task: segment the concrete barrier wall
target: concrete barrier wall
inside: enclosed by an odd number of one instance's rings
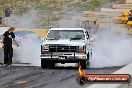
[[[15,31],[31,31],[36,33],[42,38],[44,38],[46,35],[48,31],[48,29],[35,29],[23,28],[16,28]],[[7,27],[0,27],[0,35],[4,35],[2,34],[10,28]]]
[[[117,9],[105,8],[101,8],[101,11],[108,12],[113,12],[111,13],[116,12],[118,13],[119,12],[129,11],[131,9]]]
[[[132,9],[132,4],[113,4],[112,8],[117,9]]]
[[[85,88],[132,88],[132,80],[131,78],[131,83],[129,84],[94,84],[88,87]],[[130,74],[132,78],[132,64],[130,64],[117,71],[112,74]]]
[[[44,38],[46,35],[48,31],[48,29],[35,29],[23,28],[16,28],[15,32],[16,31],[31,31],[38,34],[41,38]]]
[[[22,28],[16,28],[15,31],[30,31],[35,33],[39,35],[40,38],[45,38],[48,31],[48,29],[36,29]],[[1,40],[2,42],[1,37],[1,35],[3,35],[5,31],[6,31],[10,28],[8,27],[0,27],[0,49],[2,47]]]
[[[132,2],[132,0],[126,0],[126,3],[131,4]]]

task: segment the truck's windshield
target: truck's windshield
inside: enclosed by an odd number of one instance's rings
[[[84,32],[83,30],[50,30],[48,34],[46,39],[48,40],[52,40],[65,39],[78,40],[84,40],[85,39]]]

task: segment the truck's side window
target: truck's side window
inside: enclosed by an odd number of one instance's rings
[[[89,39],[89,35],[87,31],[86,32],[87,39]]]

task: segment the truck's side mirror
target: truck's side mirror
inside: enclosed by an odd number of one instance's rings
[[[87,39],[89,39],[89,34],[86,30]]]

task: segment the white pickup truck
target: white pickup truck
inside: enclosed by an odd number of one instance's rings
[[[89,65],[90,50],[89,35],[87,31],[85,30],[87,29],[79,28],[50,28],[48,32],[45,39],[44,40],[43,45],[41,45],[41,66],[42,68],[46,68],[50,67],[55,66],[55,63],[63,63],[61,64],[68,63],[79,63],[79,65],[81,65],[84,70],[88,64]]]

